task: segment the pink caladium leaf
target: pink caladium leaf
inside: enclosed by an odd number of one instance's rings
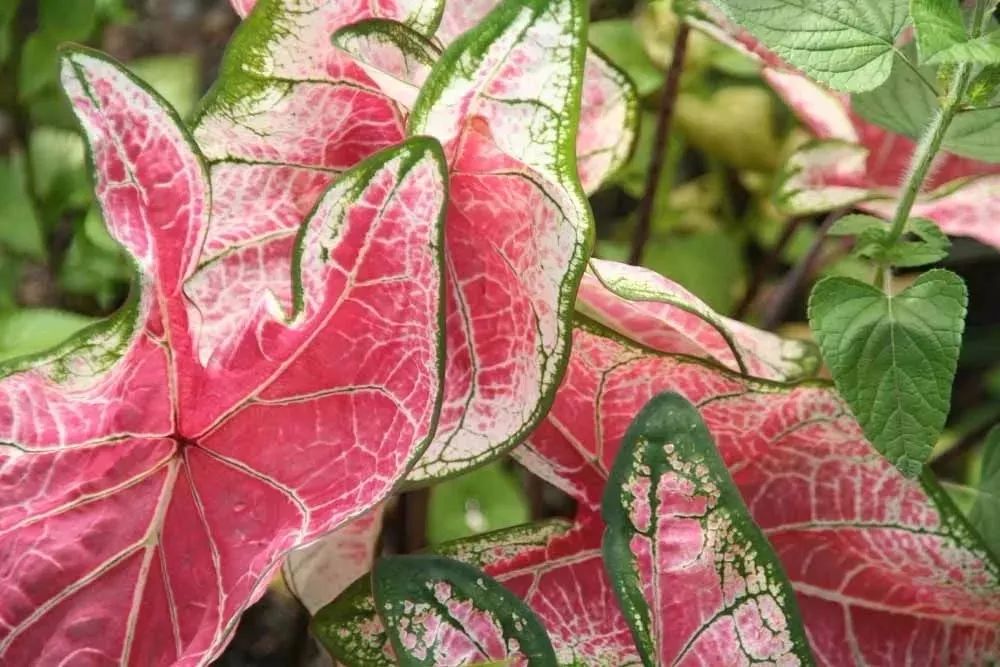
[[[605,565],[646,666],[687,663],[740,665],[744,664],[807,665],[813,662],[792,589],[772,547],[752,519],[697,409],[680,395],[668,392],[656,396],[640,411],[626,433],[605,488],[602,511],[607,526],[603,542]]]
[[[732,370],[771,380],[796,380],[814,375],[820,364],[818,352],[810,343],[788,340],[718,315],[706,304],[678,284],[651,270],[615,262],[593,259],[578,292],[577,305],[578,312],[630,339],[653,349],[669,353],[690,355],[715,361]]]
[[[554,652],[543,627],[533,612],[515,595],[477,568],[463,562],[438,555],[414,555],[383,558],[377,562],[372,574],[375,604],[386,628],[399,665],[407,666],[446,667],[493,662],[521,666],[556,667]]]
[[[0,661],[11,664],[205,664],[222,649],[242,610],[263,593],[268,579],[289,549],[317,538],[369,509],[392,491],[432,435],[440,406],[443,326],[441,249],[447,178],[440,146],[428,138],[414,139],[357,165],[327,192],[293,239],[295,269],[287,274],[293,309],[287,312],[266,295],[242,314],[239,335],[204,361],[195,349],[199,325],[209,323],[186,296],[212,223],[206,169],[191,139],[162,101],[110,61],[90,52],[70,51],[62,59],[62,80],[90,143],[98,195],[110,232],[133,258],[139,278],[131,303],[112,319],[88,329],[49,354],[10,363],[0,370],[0,559],[4,573],[0,609]]]
[[[415,482],[451,474],[485,461],[520,441],[541,418],[557,386],[566,363],[574,296],[592,244],[592,218],[575,172],[575,120],[580,101],[585,28],[583,0],[508,0],[444,51],[408,118],[410,132],[438,137],[448,156],[451,173],[446,262],[449,276],[447,388],[438,435],[408,477]]]
[[[893,664],[911,658],[917,662],[980,663],[1000,655],[1000,570],[932,480],[908,481],[866,442],[852,416],[832,389],[816,383],[792,385],[752,379],[688,357],[655,353],[590,324],[577,327],[569,370],[548,418],[516,455],[528,467],[577,498],[580,508],[579,525],[591,523],[628,421],[654,394],[674,390],[696,405],[752,515],[775,550],[795,590],[812,650],[820,664]],[[576,613],[587,615],[587,606],[549,616],[536,608],[559,651],[559,619]],[[671,612],[690,615],[683,623],[675,617],[675,627],[691,627],[703,611],[689,603]],[[704,594],[686,597],[709,605]]]
[[[788,66],[749,35],[703,4],[702,8],[713,20],[696,23],[710,34],[756,58],[762,65],[764,78],[815,136],[817,141],[806,145],[790,158],[778,196],[779,202],[789,213],[797,215],[827,211],[850,205],[883,217],[891,217],[901,193],[900,187],[915,150],[915,143],[908,137],[879,127],[865,120],[853,109],[849,96],[829,91]],[[1000,213],[1000,166],[942,151],[912,210],[912,216],[933,219],[947,234],[970,237],[1000,249],[1000,228],[993,223]]]
[[[375,559],[379,536],[382,529],[385,505],[383,502],[367,513],[309,545],[295,549],[287,557],[282,567],[283,578],[288,589],[310,613],[315,613],[333,600],[358,578],[369,571]]]

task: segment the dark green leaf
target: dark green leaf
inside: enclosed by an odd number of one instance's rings
[[[544,628],[532,610],[514,594],[476,567],[445,557],[433,555],[385,557],[376,563],[372,577],[375,606],[387,630],[400,666],[432,666],[443,660],[448,635],[455,634],[465,643],[480,647],[479,655],[465,655],[467,661],[480,662],[510,658],[525,660],[532,667],[553,667],[557,664],[554,652]],[[502,655],[490,655],[487,648],[499,639],[502,644]]]
[[[56,40],[43,33],[33,33],[25,42],[21,54],[19,77],[19,94],[22,100],[29,99],[46,89],[54,87],[57,77],[57,65],[58,57]]]
[[[920,276],[910,287],[896,295],[888,295],[873,286],[847,278],[826,278],[816,285],[809,300],[809,321],[838,388],[857,418],[868,439],[906,475],[916,477],[930,454],[949,412],[951,391],[963,332],[968,297],[965,285],[957,275],[943,270],[932,270]]]

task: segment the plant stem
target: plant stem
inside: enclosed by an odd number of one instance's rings
[[[899,240],[903,234],[917,197],[932,167],[935,158],[939,152],[951,123],[961,107],[970,82],[973,68],[971,63],[963,63],[957,67],[952,81],[939,109],[920,139],[912,159],[906,179],[902,197],[897,205],[888,239],[889,246]],[[978,0],[972,26],[971,36],[976,39],[982,32],[986,16],[987,0]],[[879,267],[875,281],[876,286],[882,286],[885,279],[885,270]]]
[[[655,199],[664,168],[667,143],[674,115],[687,48],[690,29],[686,22],[680,21],[674,44],[672,61],[669,67],[660,106],[658,120],[652,150],[651,164],[647,173],[644,194],[637,211],[638,225],[634,236],[629,260],[631,264],[639,264],[650,236]]]
[[[740,302],[734,310],[732,316],[736,319],[744,319],[757,296],[765,280],[779,263],[782,254],[805,219],[801,217],[794,217],[789,219],[783,228],[780,236],[761,261],[756,263],[750,282]]]

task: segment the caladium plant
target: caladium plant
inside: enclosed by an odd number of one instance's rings
[[[252,301],[262,288],[282,293],[273,278],[283,273],[294,222],[313,205],[317,191],[340,171],[365,155],[414,133],[434,135],[445,147],[450,173],[450,194],[445,249],[448,296],[446,398],[436,438],[409,476],[413,482],[454,474],[516,444],[542,416],[565,366],[573,298],[591,245],[592,222],[577,174],[592,188],[627,157],[633,133],[635,95],[626,78],[585,46],[585,3],[580,0],[516,0],[476,3],[430,1],[377,3],[357,0],[260,0],[249,13],[228,51],[220,79],[196,122],[195,137],[209,159],[214,187],[222,191],[269,190],[254,225],[244,224],[245,211],[220,210],[216,238],[230,242],[192,287],[192,297],[205,310],[228,308],[219,304]],[[219,328],[211,336],[230,337],[229,328]]]
[[[187,289],[198,277],[214,221],[206,166],[189,135],[161,100],[109,60],[88,52],[70,51],[62,59],[62,80],[90,143],[98,196],[110,231],[135,261],[138,283],[129,305],[112,319],[92,327],[53,352],[4,365],[0,382],[3,595],[0,604],[0,655],[10,664],[54,664],[77,660],[129,664],[205,663],[220,651],[244,608],[260,595],[285,551],[330,531],[374,505],[393,489],[433,434],[442,397],[443,279],[441,252],[447,176],[442,148],[432,139],[416,138],[377,154],[343,174],[296,231],[287,288],[293,299],[289,310],[264,295],[240,317],[233,336],[209,348],[198,333],[220,324],[188,298]]]
[[[613,591],[612,578],[626,576],[631,569],[606,574],[602,559],[601,495],[621,491],[607,481],[628,424],[647,401],[662,391],[675,391],[697,406],[754,521],[759,525],[795,591],[812,654],[821,665],[906,663],[983,664],[1000,656],[1000,567],[930,476],[910,481],[872,448],[837,394],[819,380],[790,382],[773,372],[768,380],[732,371],[731,349],[717,359],[695,359],[687,346],[679,354],[638,344],[586,318],[577,324],[569,370],[546,419],[515,454],[523,464],[573,497],[579,505],[575,522],[525,527],[451,546],[447,552],[478,564],[525,599],[546,625],[561,664],[639,664],[641,659]],[[673,576],[672,585],[646,596],[652,627],[659,627],[659,665],[690,658],[706,663],[742,664],[749,637],[759,637],[760,616],[736,614],[724,601],[756,581],[711,568],[673,569],[690,544],[719,544],[711,523],[678,531],[654,557],[639,561],[639,578]],[[385,646],[361,580],[316,619],[326,642],[347,655],[378,656]],[[645,296],[626,298],[606,289],[599,301],[627,300],[619,308],[603,305],[603,312],[628,309],[634,331],[684,327],[684,319],[662,322],[664,300],[675,298],[678,287],[644,270],[603,263],[597,270],[626,279]],[[736,634],[721,642],[703,642],[721,618]],[[351,644],[336,644],[335,628],[350,628]],[[670,521],[662,500],[656,517]],[[689,340],[699,336],[703,326],[690,329]],[[782,368],[780,354],[767,367]],[[789,627],[799,620],[788,610]],[[689,312],[705,307],[691,302]],[[754,348],[780,350],[771,344]]]

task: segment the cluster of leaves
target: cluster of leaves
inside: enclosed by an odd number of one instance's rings
[[[921,138],[890,229],[875,217],[847,217],[833,231],[857,237],[856,252],[878,274],[877,285],[834,278],[818,283],[811,302],[811,323],[841,395],[820,379],[814,347],[731,321],[673,281],[649,270],[590,258],[595,230],[586,198],[627,161],[638,113],[635,90],[624,75],[588,44],[584,0],[257,0],[233,5],[244,15],[214,87],[187,128],[164,100],[115,63],[87,50],[68,50],[61,60],[62,83],[87,138],[99,202],[112,240],[126,252],[138,277],[127,306],[53,350],[0,366],[0,559],[6,570],[0,602],[0,657],[13,663],[93,659],[128,664],[206,664],[223,649],[244,608],[260,596],[278,567],[315,616],[313,629],[337,660],[350,664],[669,664],[690,660],[708,664],[902,662],[982,663],[1000,657],[1000,565],[988,548],[996,533],[972,527],[922,465],[946,415],[965,306],[964,285],[949,272],[931,270],[898,295],[891,291],[893,270],[939,260],[947,245],[934,212],[910,215],[926,175],[992,49],[979,31],[936,30],[949,15],[914,12],[920,57],[954,66],[928,138]],[[856,92],[891,85],[896,39],[911,17],[906,3],[774,1],[765,16],[751,0],[717,0],[762,46],[695,2],[684,7],[767,65],[776,80],[799,76],[764,47],[825,84]],[[381,560],[367,576],[384,502],[393,491],[455,476],[511,451],[523,466],[576,500],[576,516],[439,545],[436,554]],[[979,525],[995,517],[996,437],[969,515]],[[843,16],[857,16],[862,29],[823,28]],[[745,68],[750,57],[729,55],[710,66]]]

